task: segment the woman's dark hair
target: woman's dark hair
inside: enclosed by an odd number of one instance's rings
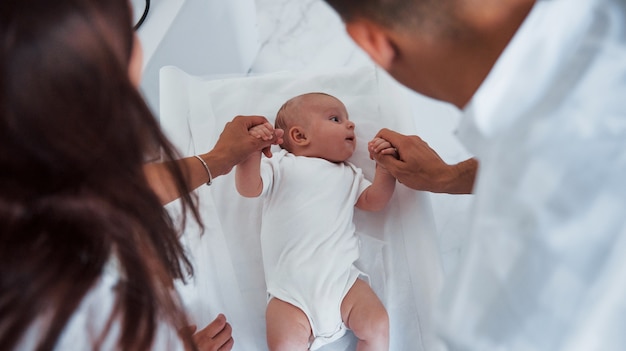
[[[179,336],[188,348],[195,349],[190,335],[181,331],[186,323],[177,295],[173,291],[173,280],[192,273],[172,220],[147,182],[142,167],[150,150],[160,149],[165,162],[179,157],[166,139],[138,91],[131,83],[128,72],[134,37],[129,1],[125,0],[1,0],[0,9],[0,350],[8,350],[18,346],[26,331],[36,323],[42,322],[37,350],[52,350],[68,321],[90,289],[98,282],[107,263],[116,261],[120,278],[115,290],[115,307],[108,324],[121,321],[118,348],[122,350],[146,350],[151,347],[159,321],[166,321],[179,331]],[[183,206],[199,218],[182,171],[173,161],[166,163],[182,197]]]

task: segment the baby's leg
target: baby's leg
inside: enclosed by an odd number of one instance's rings
[[[376,351],[384,351],[389,349],[389,319],[385,308],[374,292],[367,283],[358,278],[355,283],[350,289],[342,301],[341,310],[342,318],[344,322],[354,333],[359,340],[357,346],[357,351],[375,350]]]
[[[303,311],[291,304],[273,297],[267,305],[266,314],[267,338],[268,347],[270,351],[290,351],[307,350],[312,331],[308,319]]]

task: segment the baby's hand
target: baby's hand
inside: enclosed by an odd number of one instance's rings
[[[391,143],[384,139],[377,137],[368,143],[368,150],[370,154],[370,158],[373,159],[372,154],[390,155],[397,159],[399,158],[397,150]]]
[[[249,133],[253,136],[257,138],[260,138],[264,140],[269,140],[273,139],[274,135],[274,129],[272,125],[267,122],[265,123],[254,126],[249,129]]]

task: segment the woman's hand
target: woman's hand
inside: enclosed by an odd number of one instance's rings
[[[253,153],[262,151],[267,157],[271,157],[270,147],[274,144],[279,144],[283,142],[283,130],[274,128],[268,123],[267,119],[261,116],[238,116],[226,124],[214,148],[205,154],[199,155],[205,162],[213,179],[230,172],[234,166],[245,160]],[[162,204],[166,204],[180,197],[178,190],[165,163],[159,162],[144,164],[144,172],[150,185],[159,198]],[[194,189],[208,181],[208,173],[200,162],[193,156],[175,162],[180,162],[181,167],[189,172],[187,185],[189,189]],[[254,127],[260,125],[267,129],[271,129],[270,135],[265,137],[257,137],[251,134],[249,130]]]
[[[280,129],[273,129],[273,134],[271,138],[260,138],[251,134],[249,130],[256,126],[266,124],[271,127],[266,118],[261,116],[238,116],[226,124],[214,148],[209,153],[221,162],[216,161],[216,165],[210,168],[218,175],[229,173],[232,168],[247,158],[254,152],[261,150],[268,157],[272,156],[270,149],[271,145],[282,143],[283,131]]]
[[[196,326],[190,326],[191,333],[193,333],[193,338],[199,351],[230,351],[234,345],[234,341],[232,337],[232,329],[230,325],[223,314],[219,314],[216,319],[209,324],[203,329],[195,333]]]

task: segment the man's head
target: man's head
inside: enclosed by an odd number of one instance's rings
[[[348,34],[377,64],[387,71],[399,82],[420,93],[436,99],[449,102],[462,109],[478,88],[532,6],[535,0],[326,0],[339,14],[345,23]]]
[[[281,147],[296,155],[322,158],[332,162],[341,162],[347,160],[355,150],[356,140],[353,122],[349,120],[347,111],[343,103],[333,96],[323,93],[307,93],[288,100],[278,111],[275,124],[275,128],[284,130],[284,141]]]
[[[415,28],[426,25],[430,22],[435,22],[441,20],[434,17],[440,15],[438,13],[444,3],[449,3],[451,0],[326,0],[327,3],[340,15],[344,22],[348,23],[360,18],[368,19],[388,28],[408,27]]]

